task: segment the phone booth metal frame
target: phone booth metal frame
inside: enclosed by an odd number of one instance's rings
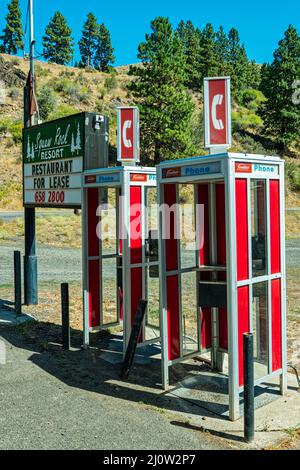
[[[129,340],[139,299],[147,299],[147,283],[146,276],[150,269],[158,269],[158,259],[152,262],[146,253],[148,221],[145,214],[146,188],[156,188],[156,168],[151,168],[132,166],[119,166],[83,172],[82,212],[83,240],[83,313],[84,347],[89,347],[89,332],[102,330],[123,323],[123,353],[125,353]],[[102,190],[108,191],[109,187],[116,190],[116,250],[110,254],[102,254],[102,240],[99,239],[97,231],[101,217],[98,207],[105,202],[105,194]],[[103,270],[104,262],[109,259],[116,259],[116,280],[117,312],[115,321],[108,323],[104,323],[104,311],[103,304],[104,294],[103,281],[104,275]],[[145,325],[138,345],[160,341],[159,334],[150,339],[145,339]],[[133,227],[139,225],[139,234],[137,239],[132,239]],[[136,207],[136,213],[132,212],[132,207]],[[159,313],[158,315],[158,333],[159,331]],[[159,311],[159,299],[157,303]]]
[[[260,376],[256,378],[255,385],[275,376],[280,377],[280,390],[283,395],[286,390],[286,296],[285,262],[284,181],[284,162],[278,157],[225,152],[221,154],[164,162],[157,166],[158,201],[160,209],[159,218],[160,299],[161,303],[160,313],[162,350],[162,382],[165,389],[169,387],[169,367],[188,358],[210,352],[212,369],[222,371],[224,354],[228,352],[228,372],[229,416],[232,421],[240,417],[240,394],[243,390],[243,332],[255,331],[257,339],[257,357],[263,364],[257,363]],[[195,247],[195,266],[188,269],[181,268],[181,240],[175,234],[180,233],[179,186],[182,182],[194,185],[195,227],[202,231],[201,240]],[[193,294],[197,298],[198,343],[194,352],[184,355],[182,341],[182,296],[187,294],[182,291],[181,280],[187,271],[195,272],[196,284],[195,292],[191,292],[188,301],[193,302]],[[203,226],[199,225],[197,212],[202,204]],[[255,276],[260,269],[264,274]],[[256,210],[258,215],[253,215],[252,210]],[[261,257],[262,245],[265,251]],[[199,241],[196,233],[195,244]],[[169,209],[175,207],[173,214]],[[264,213],[265,221],[261,221]]]

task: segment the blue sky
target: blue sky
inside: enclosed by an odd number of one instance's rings
[[[73,32],[76,43],[80,36],[82,26],[88,12],[92,11],[97,17],[99,22],[104,22],[111,32],[112,42],[115,49],[116,65],[122,65],[136,62],[137,47],[149,30],[150,21],[157,16],[168,16],[171,22],[176,26],[181,19],[190,20],[196,25],[202,28],[207,22],[211,22],[216,29],[221,25],[228,31],[232,26],[236,27],[239,31],[242,41],[245,45],[249,58],[254,59],[260,63],[272,60],[272,54],[287,27],[291,22],[300,31],[300,0],[251,0],[247,6],[245,1],[239,0],[229,0],[225,1],[215,0],[210,1],[192,0],[153,0],[149,1],[137,0],[126,1],[122,0],[115,0],[106,2],[98,0],[53,0],[49,1],[41,0],[34,0],[35,10],[35,23],[37,46],[37,50],[42,52],[42,36],[51,16],[58,10],[64,14]],[[6,13],[8,0],[0,2],[0,30],[4,28],[4,17]],[[25,21],[27,0],[19,0]],[[76,44],[76,59],[78,59],[78,49]]]

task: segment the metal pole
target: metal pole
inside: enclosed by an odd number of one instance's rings
[[[36,249],[35,224],[35,208],[29,208],[25,207],[24,214],[25,247],[24,266],[24,302],[26,305],[37,304],[38,302],[37,264]],[[33,4],[33,0],[29,0],[29,9],[30,19],[29,23],[30,29],[30,68],[32,83],[33,88],[34,86],[34,23]],[[34,119],[30,115],[30,90],[27,90],[28,95],[28,99],[23,102],[27,104],[27,109],[24,110],[24,126],[26,127],[34,124]]]
[[[254,374],[253,351],[253,333],[244,333],[243,337],[244,355],[244,435],[245,441],[249,443],[254,440]]]
[[[70,348],[70,333],[69,310],[69,292],[68,283],[65,283],[61,284],[61,299],[62,321],[62,346],[64,350],[69,350]]]
[[[34,19],[33,4],[33,0],[29,0],[30,8],[29,12],[30,18],[30,69],[32,76],[33,79],[34,77],[34,42],[35,44],[34,37]]]
[[[15,310],[17,314],[21,314],[22,309],[21,292],[21,255],[20,251],[14,251],[14,298]]]

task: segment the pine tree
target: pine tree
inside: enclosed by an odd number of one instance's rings
[[[9,54],[17,54],[18,50],[24,48],[23,38],[23,34],[21,17],[21,13],[19,4],[19,0],[12,0],[8,7],[8,13],[6,17],[6,25],[3,31],[3,36],[1,36],[2,43],[1,48],[1,52]]]
[[[79,42],[79,48],[81,56],[81,63],[84,67],[88,67],[92,64],[95,52],[97,48],[97,39],[99,28],[97,23],[97,19],[92,12],[87,15],[87,19],[83,26],[82,37]]]
[[[218,60],[216,46],[216,34],[211,24],[207,23],[201,34],[200,42],[202,50],[201,58],[202,68],[202,76],[204,77],[213,76],[217,75],[218,67]]]
[[[97,38],[97,43],[95,55],[94,64],[96,68],[103,72],[108,72],[110,65],[114,64],[115,59],[114,54],[114,50],[112,46],[111,41],[110,33],[103,23],[100,24]]]
[[[250,88],[258,89],[260,88],[261,76],[261,65],[256,63],[254,60],[252,60],[248,62],[247,73],[247,87],[252,87]]]
[[[134,96],[138,101],[141,113],[141,146],[143,156],[157,164],[160,160],[182,155],[187,152],[190,143],[191,131],[190,123],[194,107],[192,100],[187,94],[185,87],[186,76],[184,50],[177,32],[174,32],[168,18],[158,17],[151,22],[151,34],[146,34],[146,41],[139,44],[138,51],[138,57],[142,62],[142,67],[131,67],[130,73],[136,77],[130,86]]]
[[[240,94],[240,92],[248,86],[247,80],[248,66],[248,61],[247,56],[244,45],[241,44],[238,31],[233,27],[228,34],[228,73],[231,77],[231,80],[233,93],[237,98]]]
[[[191,21],[186,21],[188,22],[181,21],[177,28],[177,32],[180,39],[182,43],[185,57],[186,65],[186,69],[187,79],[186,84],[190,89],[197,90],[201,89],[202,83],[202,65],[200,60],[201,54],[201,46],[200,42],[201,34],[199,30],[195,27]]]
[[[293,91],[293,83],[300,78],[300,37],[295,27],[290,25],[284,34],[284,38],[279,41],[279,46],[274,53],[274,61],[270,64],[265,64],[262,68],[261,90],[267,99],[260,109],[260,113],[264,120],[265,126],[265,130],[272,134],[279,143],[281,151],[285,152],[288,146],[299,140],[300,118],[300,109],[299,105],[295,104],[292,99]]]
[[[68,25],[64,16],[60,12],[56,12],[50,21],[45,31],[45,35],[43,37],[44,57],[50,61],[59,64],[64,65],[70,62],[73,54],[73,48],[74,44],[71,36],[72,32]]]
[[[229,41],[227,35],[224,30],[222,26],[221,25],[219,29],[216,33],[215,40],[215,51],[217,59],[218,64],[217,69],[218,69],[217,74],[219,76],[225,75],[228,73],[229,51]]]

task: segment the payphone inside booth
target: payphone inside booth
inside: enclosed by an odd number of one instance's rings
[[[88,171],[83,174],[83,254],[84,270],[83,279],[84,301],[84,345],[89,346],[89,331],[96,331],[123,324],[123,347],[124,353],[128,343],[139,301],[143,299],[148,301],[145,319],[139,344],[158,342],[160,338],[159,323],[159,289],[158,266],[158,236],[156,194],[156,169],[133,166],[120,166],[110,168]]]
[[[192,357],[210,354],[211,369],[224,373],[228,378],[229,416],[231,420],[238,419],[240,410],[240,394],[243,390],[243,333],[251,331],[254,335],[254,362],[255,384],[259,384],[274,376],[280,377],[281,394],[286,388],[285,276],[284,223],[284,164],[281,158],[257,155],[226,153],[166,162],[157,167],[159,204],[160,260],[162,367],[163,387],[169,387],[169,367]]]

